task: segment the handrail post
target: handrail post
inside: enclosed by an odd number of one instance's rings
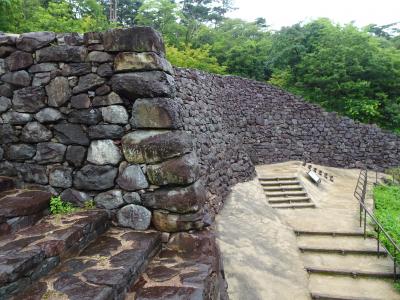
[[[364,239],[366,239],[366,221],[367,213],[365,209],[364,210]]]
[[[380,256],[380,241],[379,243],[380,239],[380,228],[381,227],[377,226],[378,230],[377,228],[377,255],[379,259]]]

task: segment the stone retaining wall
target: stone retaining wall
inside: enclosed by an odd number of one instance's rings
[[[62,199],[83,206],[84,202],[93,199],[98,207],[107,209],[119,225],[140,229],[148,228],[151,220],[156,229],[170,232],[200,228],[209,223],[208,217],[203,208],[205,193],[203,182],[197,180],[200,174],[192,137],[181,129],[180,105],[175,96],[174,70],[164,56],[164,45],[160,34],[148,27],[136,27],[128,29],[115,29],[102,33],[70,34],[55,34],[51,32],[26,33],[19,36],[0,34],[0,175],[18,177],[20,187],[31,188],[42,188],[61,195]]]

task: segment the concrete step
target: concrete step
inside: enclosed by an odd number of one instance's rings
[[[379,253],[377,246],[377,240],[373,238],[369,238],[365,239],[360,236],[320,236],[304,235],[298,237],[297,240],[299,248],[302,252],[323,252],[328,253],[351,254],[380,255],[387,256],[387,250],[379,244]]]
[[[264,192],[283,192],[300,191],[304,191],[303,187],[299,186],[297,187],[265,187],[263,188]]]
[[[282,198],[283,197],[307,197],[307,193],[305,192],[267,192],[265,193],[268,198],[278,197]]]
[[[100,237],[86,248],[79,256],[69,259],[64,262],[48,276],[35,283],[27,290],[21,294],[15,296],[14,300],[26,299],[31,295],[35,295],[40,299],[51,299],[49,298],[44,298],[48,295],[63,295],[64,299],[123,299],[129,288],[135,281],[145,268],[147,264],[159,251],[161,247],[161,233],[154,231],[135,231],[130,229],[116,228],[111,228],[109,231]]]
[[[298,181],[298,178],[293,176],[289,176],[285,177],[286,176],[283,176],[279,177],[263,177],[259,178],[259,181],[264,182],[268,181],[269,182],[274,181],[272,182],[287,181]]]
[[[310,208],[314,208],[316,207],[314,203],[293,203],[289,204],[271,204],[271,207],[275,208],[284,209],[291,209]]]
[[[15,188],[15,183],[13,179],[9,177],[1,176],[0,177],[0,193],[11,189]]]
[[[312,299],[327,300],[400,300],[400,295],[394,287],[392,280],[369,278],[353,278],[346,276],[335,276],[315,274],[310,274],[309,282],[309,288],[311,293]]]
[[[34,190],[16,190],[8,189],[0,193],[0,236],[11,233],[26,227],[31,226],[41,219],[44,215],[48,214],[49,204],[51,196],[49,192]]]
[[[263,186],[293,186],[300,185],[300,182],[296,180],[297,181],[280,181],[276,182],[272,181],[263,181],[259,183]]]
[[[110,224],[107,213],[102,210],[88,210],[67,215],[59,216],[48,216],[44,218],[38,223],[28,228],[17,231],[0,239],[0,299],[6,295],[13,294],[22,291],[33,282],[46,275],[59,264],[61,260],[75,255],[81,251],[92,241],[99,235],[106,231]]]
[[[344,255],[331,253],[310,253],[306,252],[301,254],[306,271],[313,273],[335,275],[360,276],[363,277],[386,278],[393,278],[393,262],[391,258],[382,256],[378,258],[378,257],[367,255],[360,255],[348,254]]]
[[[307,197],[297,197],[299,198],[294,197],[290,197],[288,198],[274,198],[269,200],[268,202],[271,204],[288,203],[307,203],[311,202],[311,199]]]

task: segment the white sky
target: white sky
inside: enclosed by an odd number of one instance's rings
[[[301,21],[310,20],[320,17],[326,17],[338,23],[345,24],[354,21],[356,25],[361,27],[373,23],[380,25],[384,25],[396,22],[400,22],[400,0],[269,0],[234,0],[234,7],[239,8],[228,15],[230,17],[243,19],[247,21],[253,21],[258,17],[264,17],[269,25],[274,29],[278,29],[283,26],[289,26]]]

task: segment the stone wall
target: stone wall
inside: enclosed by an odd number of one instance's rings
[[[250,179],[254,173],[254,168],[248,157],[255,164],[266,164],[292,160],[301,160],[336,167],[352,168],[366,165],[370,168],[380,170],[391,167],[400,166],[400,137],[380,129],[374,125],[361,124],[348,118],[339,116],[335,113],[327,112],[319,107],[280,89],[264,83],[233,76],[218,76],[195,70],[175,69],[175,78],[177,86],[177,96],[183,101],[183,128],[196,137],[198,154],[202,170],[201,174],[206,179],[210,203],[217,210],[221,205],[223,197],[234,183]]]
[[[83,206],[85,201],[93,199],[98,207],[106,209],[119,225],[145,230],[150,224],[150,219],[157,229],[168,232],[200,228],[210,221],[203,209],[205,192],[203,183],[198,180],[199,174],[197,158],[191,136],[182,130],[179,99],[175,99],[175,86],[172,67],[164,57],[165,50],[161,36],[149,27],[137,27],[127,29],[114,29],[103,33],[69,34],[55,34],[51,32],[26,33],[19,36],[0,34],[0,175],[16,177],[20,187],[46,189],[79,206]]]

